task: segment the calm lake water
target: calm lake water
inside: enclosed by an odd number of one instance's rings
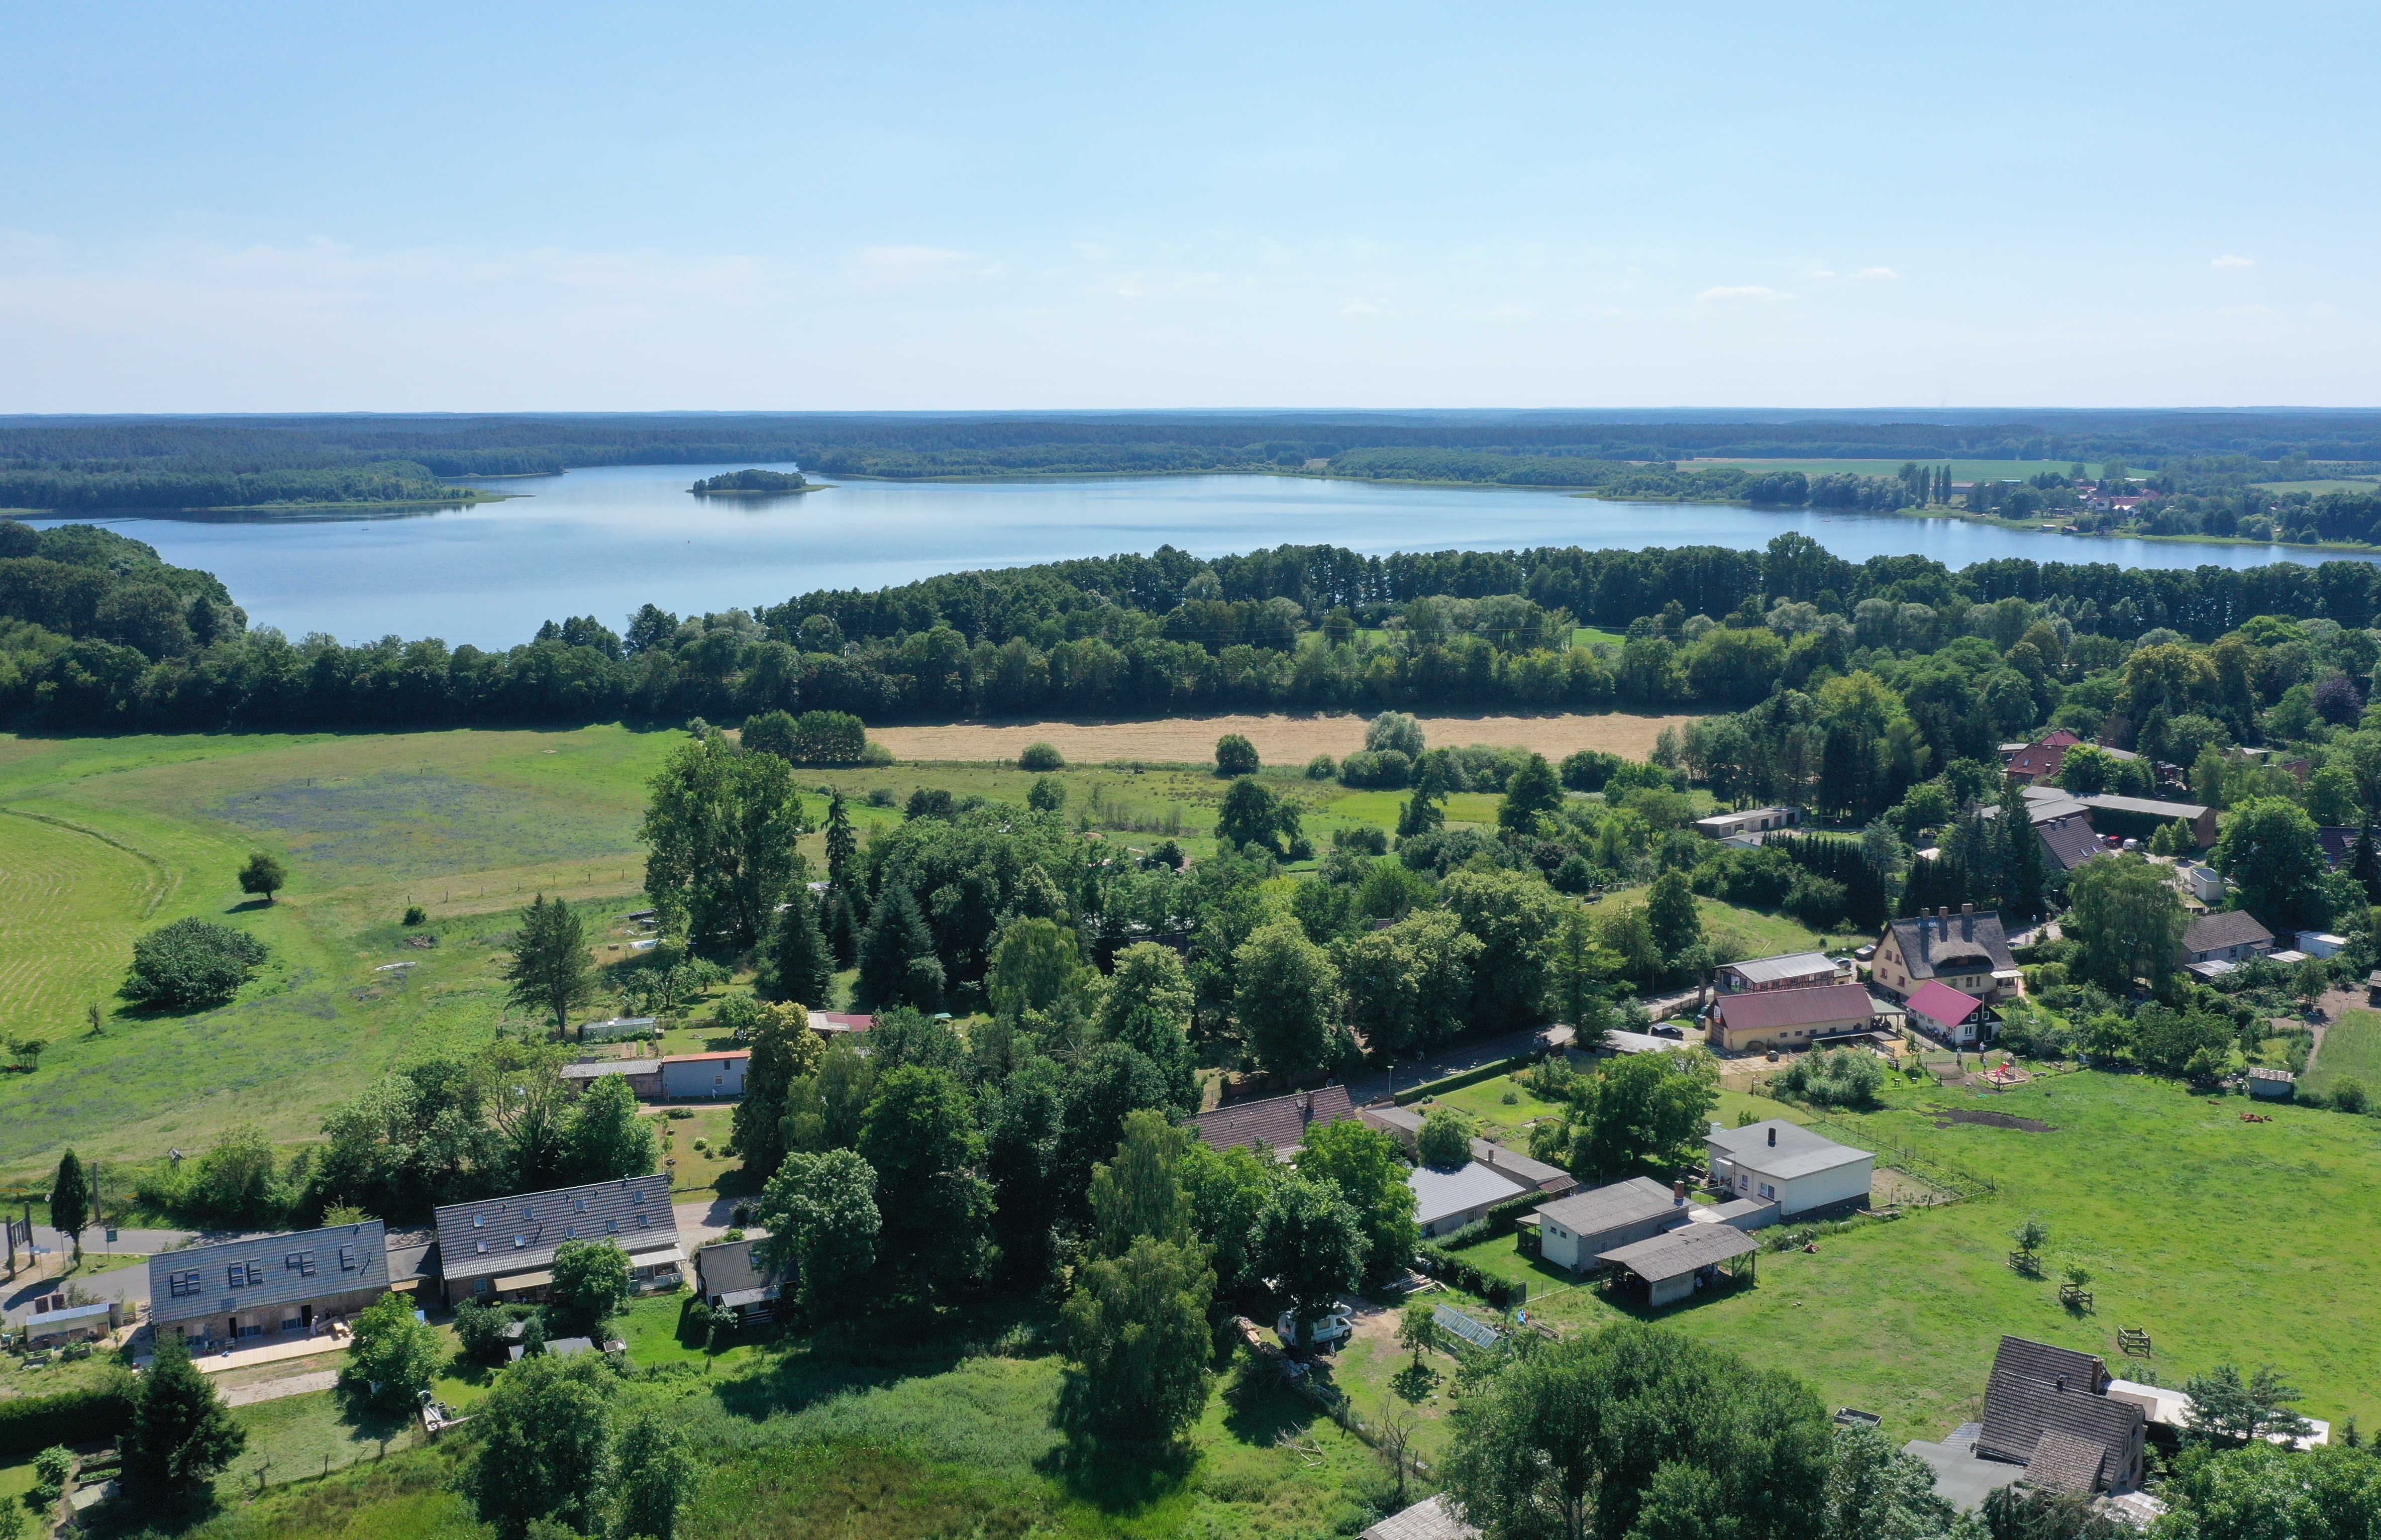
[[[293,638],[322,630],[351,642],[390,634],[498,648],[527,641],[542,620],[592,613],[617,629],[646,601],[681,614],[771,605],[818,588],[875,588],[943,572],[1174,546],[1208,556],[1288,543],[1333,544],[1366,552],[1576,544],[1597,548],[1705,544],[1757,549],[1786,530],[1801,530],[1848,560],[1916,551],[1954,567],[2003,556],[2189,568],[2326,558],[2272,547],[2050,537],[1941,519],[1594,500],[1539,490],[1423,487],[1240,475],[930,484],[856,482],[785,498],[698,498],[685,490],[696,480],[741,465],[602,468],[471,483],[524,496],[458,509],[333,518],[196,515],[100,519],[156,547],[166,561],[217,573],[257,625],[276,625]]]

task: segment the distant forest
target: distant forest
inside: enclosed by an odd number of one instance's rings
[[[2208,643],[2265,617],[2282,617],[2336,651],[2270,674],[2268,695],[2322,685],[2314,663],[2347,675],[2359,704],[2374,667],[2381,565],[2358,561],[2184,570],[2001,559],[1954,570],[1914,554],[1847,562],[1795,532],[1753,553],[1716,547],[1367,554],[1294,544],[1208,560],[1174,549],[942,576],[877,591],[816,591],[765,608],[680,617],[648,605],[630,617],[548,619],[533,642],[501,652],[395,636],[355,645],[254,629],[214,577],[164,563],[151,546],[88,523],[43,531],[0,519],[0,714],[64,729],[263,729],[740,717],[776,710],[847,712],[873,724],[1032,714],[1154,715],[1272,709],[1741,709],[1874,671],[1907,693],[1935,763],[1991,756],[1992,745],[2058,711],[2095,730],[2117,706],[2117,666],[2164,643]],[[1620,642],[1577,645],[1582,624],[1622,634]],[[2019,647],[2040,626],[2050,640]]]
[[[2221,460],[2241,475],[2269,460],[2381,462],[2381,413],[2057,412],[1846,415],[1681,414],[1668,422],[1641,414],[1444,412],[1053,414],[849,414],[0,418],[0,507],[68,511],[439,499],[456,494],[441,478],[543,473],[602,464],[796,463],[817,474],[892,478],[1286,470],[1325,459],[1336,475],[1570,487],[1619,494],[1728,500],[1756,499],[1755,478],[1735,468],[1682,466],[1698,457],[1920,459],[2026,458],[2052,463],[2119,458],[2139,471]]]

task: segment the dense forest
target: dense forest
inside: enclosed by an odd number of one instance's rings
[[[1032,714],[1169,714],[1245,709],[1723,709],[1793,714],[1867,678],[1893,698],[1863,707],[1861,755],[1891,739],[1909,776],[1915,749],[1938,767],[2054,720],[2126,745],[2169,730],[2149,715],[2214,717],[2233,742],[2261,742],[2270,710],[2338,716],[2341,688],[2361,706],[2376,662],[2367,629],[2381,611],[2381,565],[2352,561],[2183,570],[2002,559],[1954,570],[1915,555],[1845,562],[1798,532],[1754,553],[1713,547],[1362,555],[1337,547],[1291,545],[1205,561],[1176,549],[945,576],[877,591],[813,592],[774,606],[681,617],[647,605],[617,629],[595,616],[545,621],[532,642],[503,652],[393,637],[352,646],[255,629],[213,576],[165,565],[150,546],[88,524],[45,531],[0,520],[0,710],[55,727],[187,729],[740,716],[768,711],[847,713],[870,723]],[[2176,684],[2136,685],[2135,671],[2187,643]],[[2263,617],[2298,627],[2289,639],[2233,644]],[[1754,736],[1775,745],[1810,721],[1779,717]]]
[[[1339,475],[1569,486],[1642,495],[1741,499],[1752,478],[1735,468],[1678,469],[1697,458],[1777,458],[2118,459],[2154,470],[2190,460],[2381,462],[2381,415],[2348,413],[2031,412],[1934,414],[1935,420],[1879,422],[1853,414],[1699,414],[1418,412],[1359,413],[1009,415],[830,414],[0,419],[0,507],[56,508],[209,507],[436,498],[435,478],[542,473],[604,464],[797,463],[819,474],[896,478],[1297,469],[1322,458]]]

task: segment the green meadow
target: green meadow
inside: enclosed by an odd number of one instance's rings
[[[313,1137],[325,1111],[378,1075],[433,1052],[467,1052],[490,1040],[507,1018],[498,967],[512,911],[538,891],[589,905],[599,960],[622,960],[641,896],[642,851],[635,837],[649,778],[682,733],[608,725],[569,730],[0,738],[1,1020],[47,1045],[35,1073],[0,1076],[0,1174],[29,1179],[64,1147],[109,1162],[201,1149],[226,1127],[252,1122],[281,1142]],[[146,929],[191,914],[248,929],[273,948],[261,975],[223,1008],[178,1016],[136,1011],[116,996],[135,938]],[[1068,815],[1131,849],[1177,837],[1194,857],[1207,854],[1225,783],[1197,767],[1063,769]],[[861,834],[897,823],[911,791],[922,787],[1021,802],[1036,776],[1006,765],[908,764],[800,773],[814,822],[824,818],[823,788],[843,791]],[[1308,835],[1323,849],[1338,829],[1394,826],[1404,793],[1353,790],[1277,768],[1265,783],[1305,808]],[[291,884],[271,905],[239,893],[234,874],[257,849],[282,858]],[[1459,794],[1447,807],[1450,824],[1494,824],[1496,798]],[[690,1192],[711,1186],[716,1167],[689,1149],[679,1164]],[[397,923],[410,903],[428,911],[423,928]],[[823,863],[823,836],[811,836],[805,849]]]
[[[2381,1224],[2363,1197],[2381,1177],[2381,1128],[2373,1119],[2290,1106],[2265,1106],[2273,1122],[2244,1123],[2245,1098],[2199,1095],[2150,1077],[2079,1072],[1992,1095],[1895,1083],[1883,1111],[1827,1118],[1821,1131],[1880,1154],[1880,1168],[1914,1149],[1923,1169],[1948,1167],[1993,1179],[1996,1192],[1818,1236],[1815,1250],[1760,1253],[1755,1285],[1713,1292],[1657,1318],[1807,1378],[1830,1403],[1881,1413],[1895,1439],[1932,1438],[1975,1414],[1997,1337],[2009,1332],[2105,1355],[2116,1374],[2174,1385],[2221,1362],[2275,1365],[2305,1393],[2309,1415],[2374,1424],[2381,1404]],[[1624,1314],[1600,1292],[1496,1240],[1463,1253],[1488,1272],[1531,1284],[1530,1313],[1567,1329],[1593,1326]],[[2042,1278],[2027,1278],[2010,1268],[2011,1229],[2035,1215],[2050,1228]],[[2093,1310],[2074,1313],[2060,1306],[2057,1284],[2070,1263],[2092,1274]],[[1948,1120],[1950,1108],[1984,1108],[2051,1124],[2045,1132]],[[2119,1326],[2148,1330],[2155,1355],[2128,1359],[2116,1341]],[[1732,1125],[1737,1106],[1761,1112],[1759,1098],[1740,1097],[1720,1110]]]

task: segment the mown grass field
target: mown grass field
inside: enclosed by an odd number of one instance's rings
[[[2270,1362],[2304,1392],[2310,1415],[2372,1423],[2381,1408],[2381,1226],[2363,1196],[2381,1176],[2381,1147],[2373,1120],[2283,1105],[2269,1124],[2241,1121],[2244,1098],[2194,1096],[2170,1082],[2082,1072],[1992,1096],[1896,1085],[1883,1112],[1836,1118],[1825,1132],[1880,1152],[1880,1167],[1909,1146],[1925,1160],[1993,1178],[1998,1192],[1820,1238],[1816,1253],[1763,1253],[1755,1287],[1719,1292],[1659,1315],[1666,1323],[1807,1378],[1831,1404],[1880,1412],[1895,1439],[1932,1438],[1975,1413],[1997,1336],[2011,1332],[2097,1353],[2174,1385],[2227,1359],[2249,1368]],[[1532,1314],[1576,1330],[1618,1317],[1604,1296],[1497,1241],[1465,1253],[1477,1265],[1532,1285]],[[2008,1266],[2011,1228],[2038,1214],[2051,1229],[2043,1279],[2025,1279]],[[2052,1123],[2050,1133],[1945,1121],[1937,1112],[1972,1106]],[[2070,1262],[2094,1274],[2094,1311],[2077,1314],[2059,1306],[2056,1282]],[[2152,1360],[2126,1359],[2116,1344],[2118,1326],[2146,1327],[2156,1348]]]
[[[2321,1051],[2315,1057],[2303,1082],[2307,1091],[2329,1096],[2343,1077],[2360,1080],[2369,1095],[2381,1094],[2381,1011],[2358,1008],[2342,1012],[2338,1020],[2327,1026]]]

